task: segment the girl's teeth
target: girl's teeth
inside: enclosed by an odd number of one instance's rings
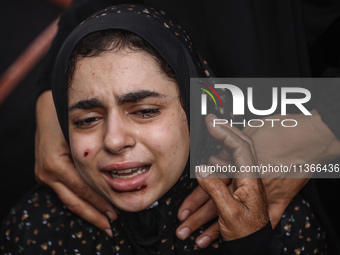
[[[124,170],[116,171],[111,171],[116,174],[116,173],[120,172],[118,173],[131,173],[133,171],[137,170],[137,168],[133,168]]]
[[[124,170],[117,171],[113,171],[109,172],[110,176],[113,178],[119,178],[124,179],[131,178],[143,173],[147,170],[147,167],[146,167],[142,169],[140,169],[136,168]],[[131,173],[132,171],[132,174],[128,175],[123,175],[121,174],[126,174]]]

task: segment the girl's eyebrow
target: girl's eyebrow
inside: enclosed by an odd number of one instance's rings
[[[126,103],[136,103],[141,101],[146,98],[151,97],[161,98],[166,96],[154,91],[144,90],[138,90],[140,91],[131,92],[118,96],[116,99],[119,105]],[[95,98],[91,98],[89,99],[81,100],[75,103],[67,109],[70,112],[77,109],[87,110],[99,107],[103,107],[103,105],[99,99]]]
[[[157,92],[148,90],[140,90],[132,92],[131,92],[121,95],[116,98],[117,101],[119,105],[126,103],[136,103],[141,101],[146,98],[150,97],[154,97],[158,98],[165,97],[165,95],[163,95]]]
[[[81,100],[77,102],[68,108],[69,113],[70,112],[77,109],[82,109],[84,110],[91,109],[99,107],[103,107],[103,104],[98,99],[94,98],[90,98],[90,99]]]

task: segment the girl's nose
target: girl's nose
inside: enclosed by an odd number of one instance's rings
[[[136,142],[133,130],[130,125],[129,121],[125,121],[123,116],[116,116],[116,117],[108,119],[106,128],[104,136],[104,149],[109,152],[115,154],[120,154],[127,150],[128,148],[132,148]]]

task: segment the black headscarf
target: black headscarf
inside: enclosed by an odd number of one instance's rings
[[[53,82],[52,87],[53,95],[60,124],[65,137],[69,142],[68,129],[67,80],[66,75],[67,63],[72,52],[77,43],[87,35],[93,32],[109,29],[116,29],[125,30],[136,34],[152,45],[169,64],[175,72],[185,112],[189,122],[189,89],[191,77],[209,77],[209,68],[194,49],[189,37],[182,28],[167,17],[164,12],[138,5],[122,5],[109,7],[94,14],[78,26],[67,38],[58,54],[52,77]],[[178,240],[175,235],[175,230],[179,223],[177,217],[177,211],[183,200],[197,185],[196,180],[189,178],[189,168],[187,163],[182,175],[175,185],[160,199],[156,202],[153,207],[136,213],[130,213],[119,211],[119,220],[111,222],[116,250],[120,254],[192,254],[200,254],[202,250],[196,246],[194,240],[199,235],[203,228],[195,232],[185,241]],[[213,249],[215,255],[218,250],[218,243],[214,243],[207,250]]]
[[[139,5],[121,5],[107,8],[96,13],[82,23],[68,36],[60,50],[54,67],[52,79],[52,90],[59,121],[66,140],[68,141],[68,120],[67,97],[67,84],[65,71],[71,54],[77,43],[85,36],[93,32],[109,29],[119,29],[128,31],[136,34],[145,40],[159,52],[162,57],[166,60],[175,72],[181,95],[185,111],[189,121],[189,96],[190,92],[189,88],[190,78],[195,77],[207,77],[209,74],[208,67],[193,48],[190,38],[182,28],[167,17],[163,11],[158,11],[153,8],[149,8]]]

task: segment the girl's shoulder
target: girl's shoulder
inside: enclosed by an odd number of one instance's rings
[[[114,248],[110,243],[107,234],[74,214],[61,202],[56,194],[50,189],[40,186],[38,186],[29,192],[12,208],[2,224],[0,230],[0,254],[74,254],[78,253],[83,254],[89,254],[111,252]]]

